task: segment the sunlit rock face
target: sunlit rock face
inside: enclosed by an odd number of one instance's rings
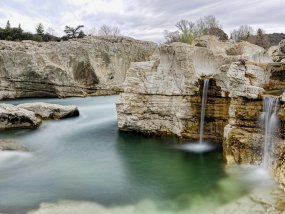
[[[223,150],[224,156],[225,161],[229,164],[233,164],[237,163],[242,164],[257,164],[261,163],[262,159],[262,145],[263,141],[262,130],[260,124],[258,124],[258,119],[260,114],[262,110],[262,101],[258,100],[251,99],[239,97],[240,98],[232,98],[229,108],[229,122],[226,126],[224,130]]]
[[[121,130],[130,130],[155,134],[173,134],[185,138],[189,138],[195,140],[199,139],[199,129],[201,105],[201,97],[204,78],[210,78],[209,94],[207,103],[205,121],[205,134],[204,139],[219,142],[223,140],[224,127],[228,124],[229,114],[229,107],[231,102],[231,98],[243,96],[254,99],[261,96],[264,91],[262,88],[269,77],[266,73],[263,65],[248,60],[253,56],[257,54],[268,60],[268,55],[263,48],[244,42],[240,43],[222,42],[211,36],[206,36],[197,40],[191,45],[176,43],[160,46],[159,51],[154,60],[145,62],[133,63],[127,73],[126,80],[124,84],[124,92],[117,103],[118,121],[118,125]]]
[[[148,60],[156,48],[156,44],[149,42],[140,41],[125,37],[86,37],[82,39],[74,39],[62,42],[54,42],[40,43],[29,41],[16,42],[0,41],[0,99],[27,97],[56,97],[81,96],[107,94],[113,94],[122,91],[122,85],[131,62],[142,61]]]

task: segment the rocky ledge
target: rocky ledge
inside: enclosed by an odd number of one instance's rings
[[[0,41],[0,99],[10,99],[24,97],[59,97],[78,96],[115,94],[122,90],[122,85],[131,62],[135,62],[148,60],[153,53],[157,46],[155,43],[136,40],[128,37],[100,37],[88,36],[81,39],[73,39],[68,41],[40,43],[31,41],[14,42],[4,41]]]
[[[45,103],[41,102],[37,102],[35,103],[31,103],[21,104],[17,106],[20,108],[25,109],[33,112],[39,117],[42,119],[46,120],[47,119],[62,119],[75,116],[79,116],[79,112],[77,107],[73,105],[65,106],[60,105],[56,104]]]
[[[44,103],[38,102],[40,103],[33,103],[21,104],[17,106],[10,104],[0,104],[0,130],[6,129],[27,128],[38,128],[43,120],[52,119],[61,119],[69,117],[79,116],[79,112],[77,106],[63,106],[54,104]]]
[[[175,135],[181,138],[189,138],[195,141],[199,139],[199,132],[201,105],[201,99],[204,79],[210,79],[205,119],[205,139],[223,145],[224,160],[229,164],[237,163],[242,164],[260,164],[262,160],[265,139],[263,129],[258,122],[263,110],[263,97],[275,95],[280,101],[279,109],[280,130],[273,154],[274,169],[275,177],[285,189],[285,148],[281,145],[285,144],[285,94],[281,95],[285,88],[284,81],[285,66],[284,62],[285,54],[285,39],[278,46],[269,48],[267,51],[260,47],[246,42],[235,43],[218,41],[215,37],[207,36],[199,39],[191,45],[176,43],[160,46],[157,54],[153,56],[151,61],[132,63],[127,73],[124,89],[117,104],[118,125],[121,130],[157,134]]]

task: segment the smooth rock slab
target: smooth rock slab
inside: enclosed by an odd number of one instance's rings
[[[38,128],[41,123],[41,119],[37,118],[34,112],[9,104],[0,104],[0,130],[3,129],[27,128]]]
[[[38,103],[30,103],[22,104],[18,105],[18,107],[24,109],[34,112],[35,114],[43,119],[61,119],[75,116],[79,116],[79,112],[77,107],[73,105],[65,106],[60,105],[56,104],[45,103],[41,102],[36,102]]]

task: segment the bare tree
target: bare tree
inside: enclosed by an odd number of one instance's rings
[[[238,28],[240,29],[234,30],[232,31],[231,34],[230,38],[234,40],[235,41],[247,40],[252,34],[253,36],[253,28],[251,26],[247,25],[242,25]]]
[[[166,30],[164,31],[164,35],[166,42],[167,43],[178,42],[179,40],[179,31],[177,31],[171,32]]]
[[[215,16],[209,15],[199,19],[194,23],[194,22],[186,20],[182,20],[176,23],[176,25],[177,31],[172,32],[166,31],[164,31],[165,38],[167,43],[179,41],[179,42],[192,43],[193,40],[198,36],[207,35],[212,34],[210,35],[215,35],[222,39],[227,39],[227,35],[223,32],[221,28],[222,28]]]
[[[205,18],[201,18],[197,20],[196,19],[195,28],[196,26],[195,31],[196,36],[208,35],[209,33],[209,29],[213,28],[217,28],[222,29],[222,27],[219,23],[215,16],[211,15],[208,16],[203,17]]]
[[[107,25],[102,25],[99,30],[98,33],[101,36],[118,36],[120,35],[120,31],[118,27],[114,27]]]
[[[182,20],[178,22],[177,22],[175,26],[179,29],[177,30],[181,32],[182,33],[186,33],[195,31],[194,30],[195,23],[194,25],[194,23],[187,20]]]

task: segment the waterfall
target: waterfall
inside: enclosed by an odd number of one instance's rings
[[[204,129],[205,112],[207,99],[208,87],[209,83],[209,79],[205,79],[204,81],[203,90],[202,101],[201,106],[202,104],[201,108],[200,123],[199,143],[201,144],[203,143]]]
[[[273,155],[274,149],[274,141],[278,135],[275,134],[277,133],[279,126],[279,121],[277,113],[278,113],[278,109],[279,99],[275,97],[264,97],[263,102],[263,112],[261,116],[261,121],[262,121],[264,134],[263,149],[262,166],[266,168],[270,168],[272,164]]]

